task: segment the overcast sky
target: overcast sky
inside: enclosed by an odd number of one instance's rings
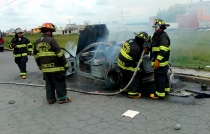
[[[41,25],[45,22],[51,22],[60,27],[60,26],[65,27],[69,23],[84,24],[84,21],[90,21],[90,24],[109,23],[116,21],[120,23],[144,22],[148,22],[150,16],[155,16],[158,10],[168,9],[169,5],[190,3],[200,1],[198,0],[144,0],[146,1],[140,0],[0,0],[0,29],[3,31],[8,30],[11,28],[15,28],[20,27],[20,28],[29,30],[33,28],[37,27]]]

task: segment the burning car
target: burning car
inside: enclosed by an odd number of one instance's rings
[[[88,32],[88,34],[84,31],[86,35],[82,34],[80,34],[79,40],[77,48],[76,55],[74,56],[67,50],[64,47],[63,49],[65,52],[65,56],[69,65],[69,69],[65,72],[67,76],[76,73],[81,76],[87,77],[93,79],[97,79],[97,80],[105,82],[108,88],[112,88],[118,86],[119,86],[122,76],[119,68],[117,65],[117,61],[120,50],[124,42],[125,41],[106,41],[109,39],[105,36],[94,36],[98,38],[97,39],[96,41],[94,37],[91,41],[89,37],[86,37],[92,35],[93,33]],[[141,64],[143,78],[142,83],[147,83],[154,82],[154,71],[150,64],[150,60],[149,55],[145,55]],[[87,31],[96,31],[102,30],[99,32],[103,33],[107,33],[107,30],[105,25],[100,25],[100,27],[98,26],[88,26],[89,30]],[[169,77],[171,73],[172,73],[170,69],[169,72]],[[94,33],[94,35],[99,35],[99,33]],[[96,29],[97,30],[90,30],[91,28]],[[88,42],[87,40],[83,39],[88,39]]]

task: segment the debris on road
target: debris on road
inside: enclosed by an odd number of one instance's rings
[[[181,125],[177,123],[174,127],[175,130],[180,130],[181,129]]]
[[[140,113],[137,111],[129,110],[127,111],[123,114],[122,115],[124,118],[125,116],[130,117],[132,118],[136,115]]]
[[[185,97],[189,97],[189,96],[193,95],[193,94],[184,90],[179,90],[179,91],[171,93],[169,93],[169,95],[176,96]]]
[[[16,102],[14,100],[10,100],[9,103],[10,104],[14,104]]]

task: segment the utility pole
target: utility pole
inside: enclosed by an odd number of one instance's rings
[[[70,26],[70,19],[68,19],[69,23]]]

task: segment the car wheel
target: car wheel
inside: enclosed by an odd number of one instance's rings
[[[120,83],[121,76],[120,73],[119,73],[115,71],[112,71],[108,72],[106,79],[106,85],[107,89],[113,89],[119,87]]]

